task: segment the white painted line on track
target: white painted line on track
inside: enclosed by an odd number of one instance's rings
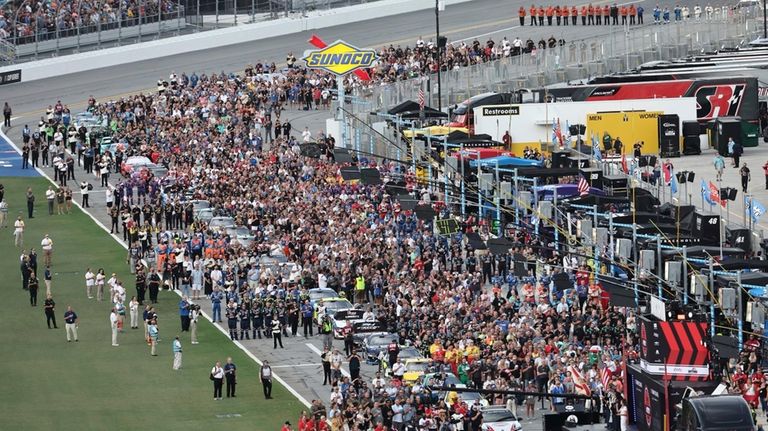
[[[73,200],[74,205],[90,218],[121,246],[127,250],[128,248],[121,238],[114,234],[110,234],[108,228],[100,221],[93,216],[90,212],[83,209],[80,204]],[[273,378],[284,387],[303,404],[307,407],[311,407],[311,403],[282,379],[277,374],[273,373]],[[260,366],[264,363],[238,341],[232,340],[235,346],[241,350],[250,358]],[[229,337],[228,332],[220,326],[214,323],[210,315],[204,312],[200,313],[217,329],[225,336]],[[4,138],[21,156],[21,150],[4,132],[3,127],[0,127],[0,137]],[[39,168],[35,168],[39,174],[45,178],[55,186],[58,187],[58,184],[49,177],[44,171]],[[181,291],[174,291],[178,296],[182,296]]]

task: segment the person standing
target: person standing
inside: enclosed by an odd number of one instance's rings
[[[321,358],[324,376],[324,381],[322,385],[331,384],[332,380],[331,375],[331,353],[328,346],[324,346],[323,353],[322,351]]]
[[[619,412],[618,413],[619,417],[620,431],[628,431],[629,418],[628,417],[628,409],[625,401],[622,399],[620,402]]]
[[[85,208],[89,208],[89,192],[91,187],[89,183],[87,181],[83,180],[80,184],[81,196],[82,197],[81,206]]]
[[[200,313],[200,309],[198,305],[194,304],[191,308],[190,315],[190,326],[191,344],[195,345],[198,344],[197,331],[197,326],[198,320]]]
[[[18,216],[14,224],[14,242],[16,247],[23,247],[23,236],[25,225],[24,221],[23,221],[21,216]]]
[[[172,349],[174,357],[173,360],[173,364],[172,369],[177,370],[181,369],[182,365],[182,346],[180,342],[178,335],[174,340],[172,344]]]
[[[116,310],[113,306],[109,318],[112,335],[112,346],[115,347],[119,346],[117,341],[118,333],[118,315]]]
[[[52,186],[49,186],[45,193],[47,203],[48,207],[49,215],[54,215],[54,203],[56,195],[56,193],[53,189]]]
[[[158,301],[158,297],[159,289],[161,284],[161,280],[155,268],[150,269],[150,275],[148,281],[148,285],[151,303],[156,304]]]
[[[356,351],[352,351],[352,355],[348,357],[350,379],[353,383],[360,378],[361,360],[359,356]]]
[[[212,293],[210,295],[212,306],[212,321],[222,323],[221,314],[221,301],[223,300],[224,296],[220,290],[218,286],[215,286]]]
[[[157,343],[159,336],[159,331],[157,327],[157,323],[156,318],[153,317],[150,321],[148,327],[148,331],[150,346],[151,347],[150,352],[151,356],[157,356],[156,349]]]
[[[51,323],[53,323],[53,328],[58,329],[56,322],[55,313],[55,302],[52,297],[51,293],[47,293],[44,305],[44,311],[46,318],[48,329],[51,329]]]
[[[52,293],[51,291],[52,273],[50,268],[51,267],[47,265],[44,272],[44,280],[46,287],[46,295],[50,295]]]
[[[8,218],[8,205],[4,198],[0,198],[0,228],[7,228],[8,226],[7,222]]]
[[[37,294],[39,286],[39,282],[34,272],[30,272],[29,277],[28,285],[28,289],[30,297],[30,306],[37,306]]]
[[[75,343],[79,341],[77,330],[78,329],[79,319],[72,307],[68,305],[67,310],[64,314],[66,338],[69,343],[74,339]]]
[[[130,321],[131,329],[138,329],[138,311],[139,303],[136,296],[133,296],[129,304]]]
[[[764,173],[765,177],[766,185],[766,190],[768,190],[768,160],[763,166]]]
[[[266,399],[271,399],[272,383],[272,371],[268,361],[264,361],[260,371],[260,376],[263,388],[264,395]]]
[[[236,397],[235,392],[237,382],[236,375],[236,365],[232,362],[232,358],[228,356],[226,363],[223,367],[226,381],[226,397]]]
[[[210,378],[213,382],[214,391],[213,400],[222,400],[222,391],[224,375],[224,371],[221,366],[220,362],[217,361],[211,371]]]
[[[5,102],[3,110],[4,122],[4,127],[10,128],[11,126],[11,121],[12,111],[11,106],[7,103],[9,102]]]
[[[46,266],[50,266],[52,261],[52,254],[53,242],[49,235],[50,234],[46,234],[41,242],[41,247],[43,251],[44,255],[44,262]]]
[[[280,348],[283,348],[281,330],[282,330],[280,321],[277,316],[277,314],[273,314],[271,323],[272,327],[273,345],[273,349],[276,349],[278,344],[280,345]]]
[[[748,184],[751,180],[751,175],[750,170],[747,166],[747,163],[744,163],[739,171],[740,175],[742,188],[742,192],[746,194],[748,188]]]
[[[35,197],[33,193],[32,189],[31,187],[27,189],[26,196],[28,214],[28,218],[33,219],[31,218],[34,218],[33,212],[34,214],[34,207]]]
[[[725,161],[722,155],[717,154],[713,162],[713,165],[716,171],[716,181],[722,181],[722,176],[725,166]],[[767,187],[768,185],[768,178],[767,180]],[[768,170],[766,174],[768,176]]]
[[[181,301],[179,303],[179,311],[181,323],[181,332],[188,332],[190,324],[190,304],[187,296],[183,296]]]

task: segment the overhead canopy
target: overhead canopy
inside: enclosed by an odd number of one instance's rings
[[[509,156],[499,156],[480,160],[470,160],[470,167],[476,167],[479,165],[494,168],[498,164],[499,167],[509,168],[510,167],[543,167],[543,162],[533,159],[527,159]]]
[[[557,192],[558,199],[579,195],[578,184],[559,184],[555,185],[538,186],[534,188],[537,194],[539,200],[553,200],[554,198],[555,192]],[[593,187],[589,187],[589,195],[605,196],[605,192],[603,190]]]
[[[491,253],[496,255],[505,254],[509,252],[514,245],[514,243],[510,241],[505,238],[496,238],[490,239],[486,242],[488,248]]]
[[[403,115],[414,112],[418,114],[420,110],[420,105],[416,102],[411,100],[407,100],[386,111],[390,115]],[[425,113],[429,112],[432,113],[442,114],[441,116],[447,117],[447,114],[433,108],[426,106],[424,108]]]
[[[536,177],[540,178],[549,177],[555,177],[557,178],[567,176],[574,176],[579,174],[579,169],[575,168],[554,168],[532,167],[520,167],[516,169],[519,177],[532,178]],[[512,175],[508,173],[504,173],[503,175],[505,179]]]

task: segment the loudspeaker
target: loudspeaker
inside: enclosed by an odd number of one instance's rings
[[[641,250],[639,258],[640,260],[640,268],[647,270],[651,270],[655,268],[655,252],[652,250]]]
[[[632,245],[631,240],[622,238],[616,240],[615,252],[618,257],[628,259],[630,255]]]
[[[696,121],[682,121],[682,135],[685,137],[698,137],[701,133],[701,129],[700,124]]]
[[[718,292],[719,298],[720,308],[727,310],[732,310],[736,308],[736,294],[734,288],[724,287],[725,288],[720,288]]]
[[[511,182],[506,181],[502,181],[501,183],[500,181],[499,192],[500,196],[498,196],[502,199],[511,199],[512,197],[512,186]]]
[[[683,155],[697,155],[701,154],[701,140],[699,136],[684,136],[683,141]]]
[[[680,123],[679,116],[675,114],[663,114],[658,116],[658,128],[659,146],[662,157],[679,157],[680,155],[679,145],[680,129]]]
[[[479,176],[479,183],[480,189],[485,191],[489,190],[493,188],[494,174],[488,173],[481,173]]]
[[[601,168],[585,168],[580,170],[580,172],[588,182],[590,186],[595,187],[602,187],[602,182],[603,176]]]
[[[678,261],[666,261],[665,264],[665,268],[666,280],[671,283],[673,283],[677,286],[680,286],[682,283],[682,262]]]
[[[684,171],[680,172],[677,172],[675,175],[679,183],[693,182],[695,178],[695,173],[691,171]]]
[[[552,168],[567,168],[569,163],[568,158],[571,152],[567,151],[552,151]]]
[[[592,243],[592,219],[583,219],[578,222],[577,226],[579,234],[582,242],[590,244]]]
[[[443,36],[439,36],[437,39],[437,47],[441,49],[445,48],[447,44],[447,37]]]
[[[606,228],[599,227],[594,229],[595,242],[598,246],[602,246],[608,243],[608,229]]]
[[[540,218],[545,219],[551,219],[552,217],[552,202],[548,201],[540,201],[538,206],[538,210],[540,214]]]
[[[578,125],[570,125],[568,130],[569,130],[570,135],[574,136],[579,135],[579,129]]]
[[[704,299],[705,291],[705,287],[708,282],[708,278],[704,275],[693,273],[691,275],[690,290],[690,294],[695,297],[698,301]]]
[[[727,188],[721,188],[720,191],[720,195],[721,199],[726,199],[731,201],[735,201],[738,191],[736,188],[725,187]]]
[[[639,162],[639,167],[653,166],[655,165],[657,161],[657,157],[656,156],[648,155],[644,155],[640,157]]]
[[[518,203],[519,207],[525,209],[523,210],[527,210],[531,205],[532,200],[533,198],[533,194],[529,191],[519,191],[518,194],[519,200],[518,198]]]

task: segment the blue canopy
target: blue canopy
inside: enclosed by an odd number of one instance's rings
[[[476,168],[480,162],[480,166],[495,167],[497,162],[500,168],[529,167],[543,167],[543,162],[535,159],[527,159],[509,156],[499,156],[478,160],[470,160],[470,167]]]

